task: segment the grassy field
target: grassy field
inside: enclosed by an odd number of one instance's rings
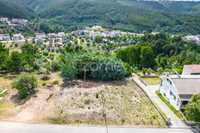
[[[11,89],[12,87],[12,81],[14,78],[10,76],[0,76],[0,88],[3,89],[1,88],[6,89]]]
[[[133,81],[124,82],[124,81],[119,82],[113,82],[109,84],[106,84],[90,88],[73,88],[73,90],[67,90],[62,93],[62,98],[57,99],[55,105],[58,105],[54,108],[57,109],[54,113],[49,119],[50,122],[60,124],[95,124],[104,125],[106,119],[107,124],[112,125],[125,125],[147,127],[166,127],[165,122],[160,115],[140,88],[139,89]]]
[[[149,85],[159,85],[161,83],[161,79],[158,77],[144,77],[142,78],[145,82],[146,83]]]
[[[0,119],[4,120],[24,122],[42,122],[46,123],[67,124],[80,124],[101,125],[105,125],[105,119],[108,125],[123,125],[128,126],[151,127],[167,127],[165,122],[141,89],[132,81],[120,81],[108,82],[88,81],[84,81],[78,80],[71,82],[64,82],[58,73],[54,73],[49,75],[38,75],[39,84],[37,93],[23,104],[19,104],[12,100],[16,93],[17,93],[15,89],[12,89],[12,83],[16,76],[0,76],[0,87],[9,91],[5,98],[4,102],[0,102]]]

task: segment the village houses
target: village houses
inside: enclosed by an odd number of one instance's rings
[[[6,17],[0,17],[0,22],[8,23],[8,18]]]
[[[8,34],[0,34],[0,41],[10,41],[11,39],[10,35]]]

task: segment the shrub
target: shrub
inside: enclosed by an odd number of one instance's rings
[[[54,80],[52,84],[54,85],[58,85],[59,83],[58,79],[57,81],[56,79],[55,82]]]
[[[53,61],[51,65],[51,70],[52,72],[56,72],[60,70],[61,69],[59,63],[60,62],[54,61]]]
[[[116,59],[112,57],[108,57],[101,55],[83,55],[79,57],[78,61],[76,69],[77,67],[78,69],[78,77],[83,78],[85,77],[89,79],[100,80],[116,80],[123,79],[126,75],[127,73],[123,64],[121,61]]]
[[[133,72],[133,68],[127,63],[123,63],[124,66],[127,72],[127,76],[130,76]]]
[[[126,68],[125,67],[121,61],[112,57],[107,57],[103,55],[87,54],[82,54],[84,55],[79,55],[73,56],[73,59],[68,57],[64,59],[63,64],[64,64],[62,68],[62,75],[66,78],[73,78],[77,77],[80,78],[84,78],[98,80],[116,80],[123,79],[127,74]]]
[[[124,78],[127,74],[126,70],[122,62],[118,60],[112,58],[104,57],[102,58],[96,58],[95,61],[95,65],[94,67],[90,67],[89,74],[89,78],[100,80],[119,80]]]
[[[1,98],[5,96],[7,94],[7,90],[5,89],[1,89],[0,87],[0,101],[1,99]]]
[[[187,119],[192,121],[199,122],[200,122],[200,93],[195,95],[194,95],[189,103],[186,105],[184,113]]]
[[[43,75],[41,78],[41,80],[46,81],[50,80],[50,77],[47,75]]]
[[[78,73],[78,68],[76,68],[76,67],[78,63],[77,55],[71,54],[66,54],[63,56],[61,56],[61,65],[62,63],[61,68],[61,74],[64,78],[66,80],[72,80],[77,77]]]
[[[35,76],[28,74],[23,74],[19,76],[13,84],[13,88],[16,88],[18,91],[20,98],[23,99],[30,95],[35,93],[35,89],[37,86],[37,78],[36,80]]]
[[[8,68],[9,54],[9,49],[7,49],[5,45],[3,45],[0,41],[0,71],[7,70]]]

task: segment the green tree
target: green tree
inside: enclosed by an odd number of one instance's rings
[[[140,60],[140,64],[141,66],[139,67],[144,68],[150,68],[154,67],[155,63],[155,60],[153,50],[150,46],[146,45],[147,46],[141,46],[141,51]]]
[[[18,91],[20,98],[23,99],[29,96],[30,95],[35,93],[35,89],[37,86],[37,81],[36,77],[31,74],[21,74],[23,75],[18,76],[16,80],[13,84],[13,88],[16,88]]]
[[[63,64],[62,67],[62,74],[64,78],[68,79],[72,79],[76,77],[78,78],[85,79],[105,80],[115,80],[122,79],[130,73],[127,73],[126,69],[122,61],[119,60],[112,57],[106,57],[105,55],[91,54],[86,53],[84,54],[75,54],[77,55],[71,54],[70,56],[66,56],[62,57],[64,59],[61,59]]]
[[[192,121],[199,122],[200,122],[200,93],[195,95],[194,95],[189,103],[186,105],[184,113],[187,119]]]
[[[155,66],[155,58],[152,47],[150,45],[146,44],[144,45],[132,45],[124,49],[117,51],[116,56],[118,58],[132,66],[137,67],[141,69],[144,67],[145,68],[151,68]]]
[[[71,54],[66,54],[65,56],[61,56],[61,63],[62,61],[61,70],[61,75],[67,80],[74,80],[72,79],[76,78],[77,74],[77,69],[75,67],[76,63],[75,59],[75,55]]]
[[[12,52],[11,55],[10,59],[10,63],[9,67],[10,71],[15,72],[20,72],[24,70],[24,59],[23,61],[24,57],[23,59],[23,54],[22,54],[18,52]]]
[[[8,68],[9,54],[9,49],[6,48],[5,45],[4,46],[1,42],[0,44],[0,70],[7,70]]]
[[[124,78],[125,78],[126,75],[128,75],[127,71],[123,63],[120,61],[119,60],[107,57],[98,57],[94,60],[93,61],[92,65],[90,65],[89,69],[89,73],[88,77],[92,79],[103,80],[120,80]]]
[[[97,43],[101,43],[103,41],[103,37],[99,36],[96,36],[95,39],[96,44]]]
[[[132,45],[134,46],[129,46],[127,51],[128,55],[128,58],[129,62],[132,66],[139,67],[140,66],[140,62],[141,58],[140,59],[141,51],[141,46],[137,45]]]
[[[31,71],[35,69],[39,69],[38,68],[36,61],[38,56],[38,52],[39,52],[37,47],[33,45],[29,44],[27,44],[23,46],[22,49],[22,54],[24,58],[25,65],[25,69],[26,67],[27,71]]]

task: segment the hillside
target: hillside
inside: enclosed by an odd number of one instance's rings
[[[0,16],[12,17],[23,18],[30,18],[34,16],[34,13],[29,9],[23,6],[20,6],[20,4],[15,3],[11,1],[5,0],[0,0]]]
[[[16,2],[26,8],[33,10],[39,16],[44,20],[43,23],[47,26],[42,26],[48,29],[58,29],[57,27],[61,26],[65,27],[65,30],[69,30],[97,24],[97,25],[101,25],[106,27],[115,28],[137,32],[152,31],[163,31],[173,33],[185,33],[200,34],[200,16],[199,18],[200,10],[200,2],[183,2],[149,1],[123,0],[66,0],[16,0]]]

